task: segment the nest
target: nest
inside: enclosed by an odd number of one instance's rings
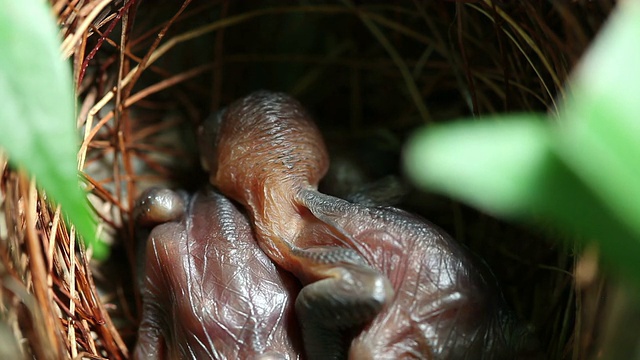
[[[124,359],[130,357],[140,313],[138,296],[131,280],[136,261],[131,211],[136,196],[150,184],[195,189],[207,180],[199,169],[193,129],[212,112],[251,91],[262,88],[289,92],[309,108],[326,136],[328,146],[338,152],[356,143],[362,156],[383,154],[377,168],[368,169],[373,176],[399,172],[399,157],[404,139],[419,126],[465,117],[512,111],[554,111],[567,77],[613,7],[613,1],[547,2],[437,1],[308,3],[206,1],[104,0],[50,0],[62,36],[62,53],[72,61],[79,105],[77,121],[83,141],[79,153],[85,183],[102,231],[113,245],[110,261],[98,263],[89,259],[83,245],[32,181],[0,159],[0,279],[2,299],[0,314],[0,353],[5,357]],[[494,271],[508,301],[519,315],[537,328],[548,359],[583,358],[593,355],[598,334],[595,325],[602,311],[601,294],[605,289],[601,278],[576,287],[576,257],[573,247],[548,235],[497,220],[445,198],[416,192],[404,205],[441,226],[484,258]],[[579,265],[591,264],[589,255]]]

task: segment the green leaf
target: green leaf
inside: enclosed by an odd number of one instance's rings
[[[622,221],[640,236],[640,30],[640,3],[636,1],[623,1],[617,8],[581,63],[573,79],[571,96],[563,109],[558,130],[557,149],[563,159],[594,191]]]
[[[0,110],[0,144],[7,152],[12,163],[23,168],[36,177],[36,181],[52,198],[60,203],[64,212],[90,246],[93,246],[95,258],[104,258],[107,254],[107,246],[96,241],[95,224],[90,212],[87,200],[78,183],[78,173],[76,169],[76,156],[78,141],[75,125],[73,89],[69,65],[62,61],[59,49],[58,30],[51,15],[49,6],[41,0],[0,0],[0,80],[0,96],[2,103]]]
[[[408,143],[405,150],[405,167],[409,175],[417,184],[453,195],[501,216],[521,217],[530,211],[530,206],[535,196],[530,190],[546,164],[550,138],[550,134],[538,115],[521,115],[517,117],[506,117],[490,122],[460,122],[438,127],[426,128],[418,132]]]
[[[500,216],[518,220],[537,220],[552,224],[574,238],[591,240],[597,239],[603,254],[608,260],[640,284],[640,264],[637,260],[640,253],[640,243],[630,229],[620,222],[581,179],[568,168],[553,151],[551,131],[535,114],[503,117],[476,122],[461,122],[424,129],[408,142],[405,153],[405,166],[410,177],[418,184],[437,192],[443,193]]]

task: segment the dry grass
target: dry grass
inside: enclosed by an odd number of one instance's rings
[[[611,1],[550,2],[546,1],[505,2],[488,0],[471,2],[416,1],[366,3],[345,0],[337,4],[300,5],[276,2],[185,1],[50,0],[61,27],[62,54],[72,60],[79,101],[77,122],[84,140],[77,159],[103,230],[114,242],[113,258],[106,264],[89,263],[85,250],[30,181],[0,160],[0,207],[5,216],[0,223],[0,267],[2,300],[0,338],[8,338],[5,349],[40,359],[71,358],[127,358],[136,333],[137,297],[130,278],[135,264],[135,243],[129,217],[134,197],[151,183],[195,188],[200,180],[191,131],[209,113],[252,90],[262,88],[288,91],[307,104],[327,135],[329,147],[339,148],[344,141],[372,144],[393,159],[385,168],[370,171],[384,173],[395,172],[403,138],[418,125],[507,111],[553,111],[563,94],[563,83],[613,6]],[[575,287],[574,270],[576,260],[571,247],[513,225],[500,222],[442,198],[417,193],[406,205],[442,226],[485,258],[503,285],[505,295],[519,314],[538,327],[549,358],[568,359],[586,358],[593,350],[597,315],[601,312],[600,294],[605,291],[600,277]]]

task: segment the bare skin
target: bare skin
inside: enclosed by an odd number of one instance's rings
[[[143,315],[134,357],[138,359],[254,359],[259,360],[298,359],[302,351],[297,334],[298,330],[292,310],[294,298],[300,287],[291,275],[278,269],[257,245],[246,217],[227,199],[209,188],[191,196],[164,189],[153,189],[142,195],[135,209],[138,224],[152,228],[143,251],[144,261],[143,275],[140,280],[143,305]]]
[[[211,183],[246,207],[251,215],[260,245],[270,258],[308,284],[301,292],[296,302],[298,321],[302,324],[306,350],[310,358],[332,358],[379,359],[413,358],[426,359],[504,359],[529,355],[530,345],[528,330],[516,322],[506,311],[497,291],[464,250],[449,237],[425,221],[398,209],[360,205],[317,192],[317,183],[327,170],[328,157],[321,135],[300,104],[283,93],[256,92],[234,103],[200,130],[200,143],[203,165],[209,170]],[[368,324],[350,343],[343,340],[336,329],[354,329],[363,322]],[[332,349],[330,353],[319,353],[320,349]]]

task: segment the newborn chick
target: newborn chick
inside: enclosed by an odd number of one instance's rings
[[[258,241],[269,257],[300,279],[305,285],[296,301],[296,311],[302,328],[306,352],[310,359],[344,358],[365,359],[419,358],[424,359],[504,359],[528,355],[532,343],[527,328],[516,321],[506,309],[491,277],[481,272],[464,249],[445,234],[424,220],[398,209],[355,204],[317,192],[317,184],[326,171],[329,159],[321,135],[299,102],[284,94],[260,91],[238,100],[202,126],[199,137],[203,165],[210,173],[210,182],[246,207],[254,224]],[[357,332],[362,324],[368,324],[351,342],[345,329]]]
[[[298,343],[298,329],[292,311],[292,297],[298,293],[298,284],[288,273],[278,270],[257,245],[247,219],[228,199],[209,188],[190,196],[165,189],[153,189],[146,192],[139,199],[134,212],[138,226],[152,228],[142,252],[143,272],[140,280],[143,311],[134,357],[138,359],[298,359],[302,350]]]
[[[283,268],[291,272],[305,285],[296,301],[296,311],[301,328],[306,351],[310,359],[337,359],[346,356],[348,334],[373,319],[392,298],[393,290],[387,278],[365,261],[363,257],[352,248],[342,246],[328,226],[311,214],[301,201],[300,195],[306,190],[314,190],[328,169],[328,155],[319,132],[300,104],[285,95],[265,92],[258,92],[233,104],[225,111],[205,123],[198,133],[203,166],[210,171],[210,182],[222,192],[245,206],[251,217],[259,244],[269,257]]]

